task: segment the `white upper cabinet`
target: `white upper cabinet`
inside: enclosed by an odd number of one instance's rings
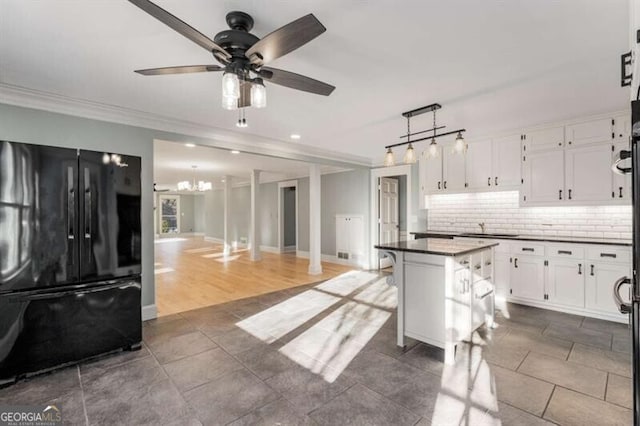
[[[569,125],[565,127],[565,135],[566,145],[568,148],[581,145],[596,143],[606,143],[612,141],[613,129],[613,120],[610,118],[605,118],[576,124]]]
[[[613,122],[613,134],[615,143],[630,143],[631,127],[631,113],[627,114],[621,115],[614,117]]]
[[[608,200],[611,196],[611,190],[613,175],[611,171],[611,152],[612,145],[609,143],[605,143],[570,149],[565,151],[566,201],[576,201],[574,202]]]
[[[493,173],[491,182],[494,187],[500,189],[502,188],[517,187],[521,184],[521,146],[520,135],[512,135],[494,139],[492,147],[492,167]]]
[[[442,190],[442,148],[438,147],[439,156],[434,157],[424,158],[419,165],[424,167],[424,172],[420,174],[424,176],[425,193],[437,192]]]
[[[469,143],[466,155],[466,178],[467,188],[478,190],[489,190],[494,185],[492,167],[492,140],[483,140],[485,141],[471,142]]]
[[[443,179],[443,183],[442,185],[443,189],[449,192],[460,192],[460,190],[464,190],[466,181],[465,176],[465,155],[454,151],[451,146],[443,146],[442,149]]]
[[[564,151],[555,151],[548,151],[529,153],[523,154],[523,184],[521,194],[521,201],[523,205],[547,204],[547,205],[564,200],[566,195],[564,189]]]
[[[551,127],[553,128],[548,128],[530,131],[523,134],[523,153],[528,153],[537,151],[557,149],[562,149],[564,145],[564,127]]]
[[[612,200],[621,201],[624,205],[631,201],[631,174],[621,175],[617,173],[612,173],[612,185],[611,196]],[[629,142],[621,142],[613,145],[611,163],[616,158],[621,150],[630,150]],[[630,167],[630,159],[620,163],[621,167]]]

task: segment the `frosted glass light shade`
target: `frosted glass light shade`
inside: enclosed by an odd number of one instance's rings
[[[237,98],[224,96],[222,98],[222,108],[226,109],[227,110],[233,110],[238,108],[238,105]]]
[[[231,97],[237,100],[240,95],[240,87],[238,78],[236,74],[232,73],[224,73],[222,80],[222,97]]]
[[[435,158],[433,157],[438,157],[439,153],[438,145],[437,145],[435,141],[432,141],[429,146],[428,151],[430,157]]]
[[[262,108],[266,107],[267,103],[267,98],[266,89],[264,85],[260,83],[253,83],[251,87],[251,106],[257,108]]]
[[[412,164],[416,162],[417,160],[416,154],[412,144],[409,144],[406,152],[404,156],[404,163],[407,164]]]
[[[395,158],[391,148],[388,148],[387,152],[386,152],[384,161],[384,165],[388,167],[395,165]]]

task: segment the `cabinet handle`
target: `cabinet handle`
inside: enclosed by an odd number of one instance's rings
[[[438,189],[441,189],[441,183],[439,180],[437,184]]]
[[[559,200],[562,200],[562,191],[560,188],[559,193]]]
[[[594,264],[590,265],[590,275],[593,276],[594,276],[594,265],[592,265]]]
[[[619,187],[619,198],[623,198],[623,193],[622,195],[623,187]]]
[[[529,252],[533,252],[536,250],[533,248],[524,247],[520,250],[524,251]]]
[[[571,200],[572,198],[572,191],[570,188],[568,191],[568,199]]]
[[[518,268],[518,258],[514,258],[514,267],[517,268]]]
[[[600,257],[616,258],[618,256],[614,253],[600,253]]]
[[[581,275],[582,275],[582,265],[580,262],[578,265],[578,274]]]
[[[447,181],[444,181],[443,186],[445,190],[447,187]]]
[[[468,265],[469,263],[469,261],[468,260],[464,260],[459,263],[462,265]]]
[[[498,186],[498,179],[497,175],[494,179],[494,182],[495,186]]]
[[[481,269],[481,264],[478,264],[474,266],[474,269],[477,270]]]
[[[488,186],[491,186],[491,179],[492,178],[488,177]]]
[[[564,250],[558,250],[558,254],[562,254],[571,255],[572,253],[572,251]]]
[[[487,266],[491,266],[492,262],[490,261],[488,261],[484,264]]]

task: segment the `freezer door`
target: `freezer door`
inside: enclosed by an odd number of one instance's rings
[[[141,203],[140,158],[101,152],[80,151],[79,171],[80,237],[80,276],[82,281],[107,279],[141,273]]]
[[[61,287],[54,290],[10,293],[0,295],[0,372],[0,385],[12,382],[17,378],[120,349],[137,348],[141,340],[141,317],[140,300],[141,286],[139,278],[134,279],[99,283],[90,287],[78,288]]]
[[[79,267],[77,261],[78,250],[77,183],[77,151],[73,149],[58,148],[39,145],[0,141],[0,293],[11,291],[64,285],[78,281]]]

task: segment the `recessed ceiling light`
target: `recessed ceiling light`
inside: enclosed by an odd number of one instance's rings
[[[195,147],[196,145],[192,143],[186,143],[185,146],[191,148]]]
[[[240,152],[241,151],[235,150],[231,150],[231,154],[239,154]]]
[[[298,140],[302,137],[298,134],[292,134],[291,133],[290,138],[296,140]]]

